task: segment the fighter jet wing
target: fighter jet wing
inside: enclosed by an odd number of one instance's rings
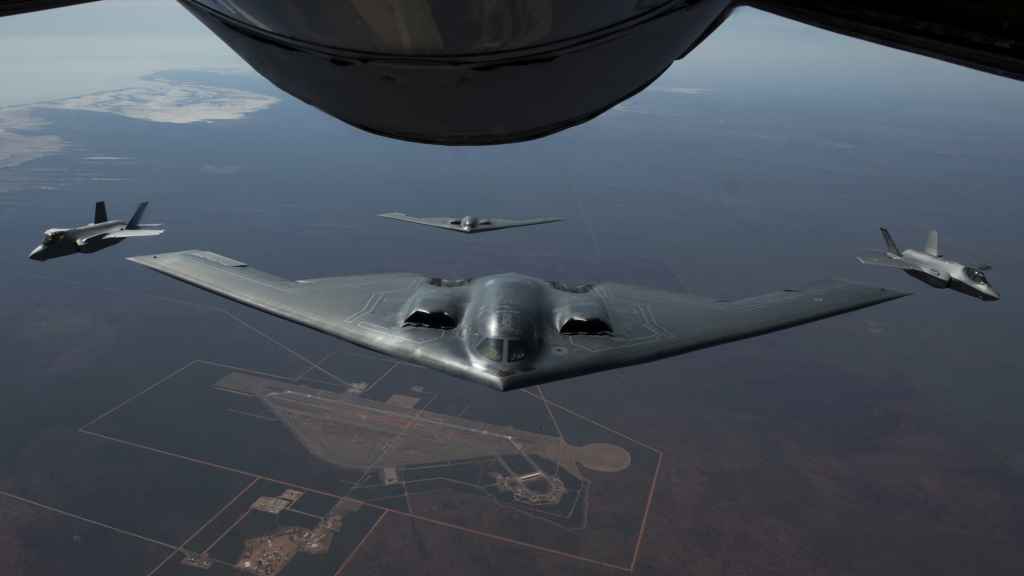
[[[504,388],[509,389],[655,360],[764,334],[865,308],[908,295],[877,287],[838,280],[828,280],[793,290],[785,290],[732,301],[717,300],[688,294],[663,291],[619,284],[596,284],[591,291],[591,295],[568,295],[562,306],[572,308],[574,299],[590,300],[597,295],[607,314],[610,332],[591,335],[581,333],[566,335],[556,332],[547,337],[552,353],[533,369],[512,377]]]
[[[139,237],[156,236],[161,234],[165,231],[161,229],[126,229],[124,230],[116,231],[105,235],[105,238],[128,238]]]
[[[92,234],[80,236],[76,238],[75,243],[80,247],[84,247],[91,241],[105,238],[109,236],[108,232],[99,231]]]
[[[414,217],[398,212],[380,214],[381,217],[466,233],[471,233],[542,224],[561,221],[561,218],[543,218],[518,220],[514,219],[488,218],[481,218],[474,223],[473,227],[468,230],[462,227],[460,218],[450,217]]]
[[[894,258],[886,253],[880,252],[873,252],[871,253],[862,255],[857,257],[858,261],[864,264],[877,266],[890,267],[909,270],[917,268],[913,265],[908,263],[901,259]]]

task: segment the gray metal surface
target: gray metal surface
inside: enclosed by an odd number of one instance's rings
[[[43,261],[76,253],[91,253],[119,243],[127,238],[161,235],[165,230],[154,228],[150,225],[141,224],[141,219],[149,202],[140,203],[131,219],[127,221],[115,219],[108,221],[105,202],[96,202],[94,222],[71,228],[52,228],[45,231],[42,243],[30,252],[29,257],[34,260]]]
[[[194,250],[128,258],[135,262],[217,294],[373,350],[433,368],[501,390],[507,390],[653,360],[771,332],[888,301],[907,294],[837,280],[818,283],[799,290],[787,290],[734,301],[723,301],[691,295],[609,283],[573,287],[512,273],[453,281],[413,274],[384,274],[289,281],[210,252]]]
[[[512,219],[494,218],[481,218],[468,215],[460,218],[446,217],[418,217],[410,216],[400,212],[391,212],[378,215],[381,217],[465,233],[474,233],[497,230],[508,228],[536,225],[561,221],[561,218]]]
[[[978,266],[968,266],[961,263],[944,257],[939,251],[938,234],[935,230],[929,231],[924,251],[910,249],[900,250],[885,227],[881,227],[881,232],[887,246],[886,252],[874,252],[858,256],[858,260],[863,264],[901,269],[911,276],[936,288],[949,288],[985,301],[997,301],[1000,297],[999,293],[992,287],[984,273],[990,267],[986,265]]]

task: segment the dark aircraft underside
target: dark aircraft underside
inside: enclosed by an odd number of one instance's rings
[[[828,30],[1015,79],[1024,79],[1024,15],[1016,0],[963,2],[821,0],[814,2],[794,0],[620,0],[581,4],[575,0],[509,0],[484,4],[471,0],[394,0],[388,4],[371,0],[178,0],[265,78],[294,96],[339,119],[370,132],[409,141],[453,145],[495,144],[533,139],[585,122],[640,91],[709,36],[736,6],[747,5]],[[83,3],[79,0],[0,0],[0,16]]]

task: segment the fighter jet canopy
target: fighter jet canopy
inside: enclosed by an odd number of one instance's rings
[[[976,268],[968,267],[964,267],[964,274],[972,281],[981,284],[989,284],[985,275],[980,269]]]
[[[63,237],[66,230],[62,229],[45,229],[42,242],[44,245],[48,245],[60,240]]]

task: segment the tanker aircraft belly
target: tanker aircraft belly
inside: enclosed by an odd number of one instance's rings
[[[337,337],[357,345],[499,389],[507,390],[659,359],[762,334],[871,306],[906,295],[886,289],[834,280],[733,301],[724,301],[686,294],[610,283],[569,286],[512,273],[451,281],[414,274],[380,274],[291,281],[253,269],[243,263],[211,252],[193,250],[128,258],[135,262],[241,303]]]

